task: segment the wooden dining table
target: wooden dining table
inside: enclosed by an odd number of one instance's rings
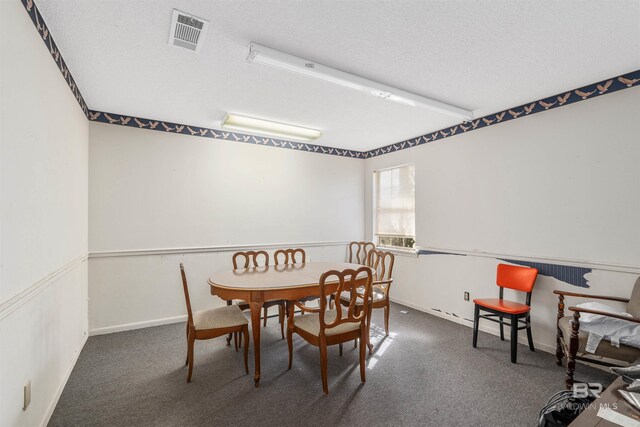
[[[320,296],[319,280],[323,273],[330,270],[358,269],[363,266],[359,264],[332,262],[307,262],[307,263],[248,268],[217,272],[211,275],[208,281],[212,295],[216,295],[224,300],[240,299],[245,301],[249,304],[251,313],[251,324],[254,347],[255,367],[254,380],[256,387],[260,384],[260,316],[264,302],[282,300],[294,301],[307,297]],[[337,282],[326,282],[327,292],[336,291]],[[358,279],[355,284],[360,280],[364,283],[367,276],[363,275],[362,279]]]

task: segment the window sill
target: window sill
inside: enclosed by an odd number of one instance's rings
[[[377,246],[376,250],[377,249],[378,249],[390,252],[394,254],[395,255],[408,257],[417,258],[418,256],[418,252],[416,249],[404,248],[393,247],[381,246]]]

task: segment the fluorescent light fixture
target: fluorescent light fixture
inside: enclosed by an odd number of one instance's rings
[[[250,43],[247,61],[251,63],[257,63],[282,69],[368,93],[372,95],[400,103],[458,117],[466,121],[473,120],[473,112],[396,88],[320,64],[254,43]]]
[[[261,135],[301,141],[311,141],[320,137],[322,133],[318,130],[287,124],[235,114],[228,113],[222,123],[222,127],[235,130],[244,131]]]

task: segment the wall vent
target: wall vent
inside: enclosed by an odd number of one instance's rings
[[[169,40],[169,44],[178,47],[190,50],[197,53],[200,51],[209,22],[205,20],[174,9],[172,19]]]

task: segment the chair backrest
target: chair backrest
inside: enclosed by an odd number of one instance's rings
[[[242,251],[234,253],[232,260],[234,269],[242,268],[255,267],[269,266],[269,254],[265,251]],[[238,258],[243,258],[243,264],[238,264]],[[263,263],[260,263],[259,256],[263,256]]]
[[[633,317],[640,318],[640,277],[638,277],[633,288],[627,308],[627,312],[633,316]]]
[[[389,280],[390,282],[392,280],[392,276],[395,258],[395,255],[391,252],[373,249],[369,253],[367,261],[367,265],[375,271],[376,275],[376,282],[386,282],[388,283],[380,283],[379,285],[373,284],[387,293],[390,286]]]
[[[349,244],[348,258],[348,262],[351,263],[366,265],[368,255],[371,250],[375,250],[375,244],[372,242],[359,241],[354,241]]]
[[[503,299],[503,289],[507,288],[528,293],[527,294],[527,305],[530,305],[531,293],[537,277],[538,271],[536,268],[503,264],[499,264],[497,268],[497,278],[496,283],[500,288],[500,298]]]
[[[188,320],[188,324],[191,328],[194,326],[192,312],[188,288],[187,281],[183,264],[180,262],[180,268],[182,281],[186,304],[187,310]]]
[[[282,249],[275,251],[274,256],[275,265],[286,264],[306,263],[306,254],[304,250],[299,248],[295,249]]]
[[[320,289],[321,297],[319,298],[320,304],[319,318],[320,324],[320,333],[324,335],[324,330],[328,328],[332,328],[344,323],[351,323],[364,322],[367,316],[372,285],[372,272],[370,268],[364,266],[356,270],[352,269],[347,269],[342,271],[332,270],[323,273],[320,279]],[[328,324],[325,320],[325,314],[328,305],[327,301],[327,297],[332,295],[337,302],[344,291],[349,293],[350,297],[350,304],[344,309],[338,304],[336,310],[336,318]],[[337,289],[333,292],[328,291],[327,286],[334,285],[337,280],[338,284]],[[358,294],[358,287],[364,287],[364,293]],[[361,304],[359,308],[357,302]],[[365,283],[361,282],[363,278]]]

